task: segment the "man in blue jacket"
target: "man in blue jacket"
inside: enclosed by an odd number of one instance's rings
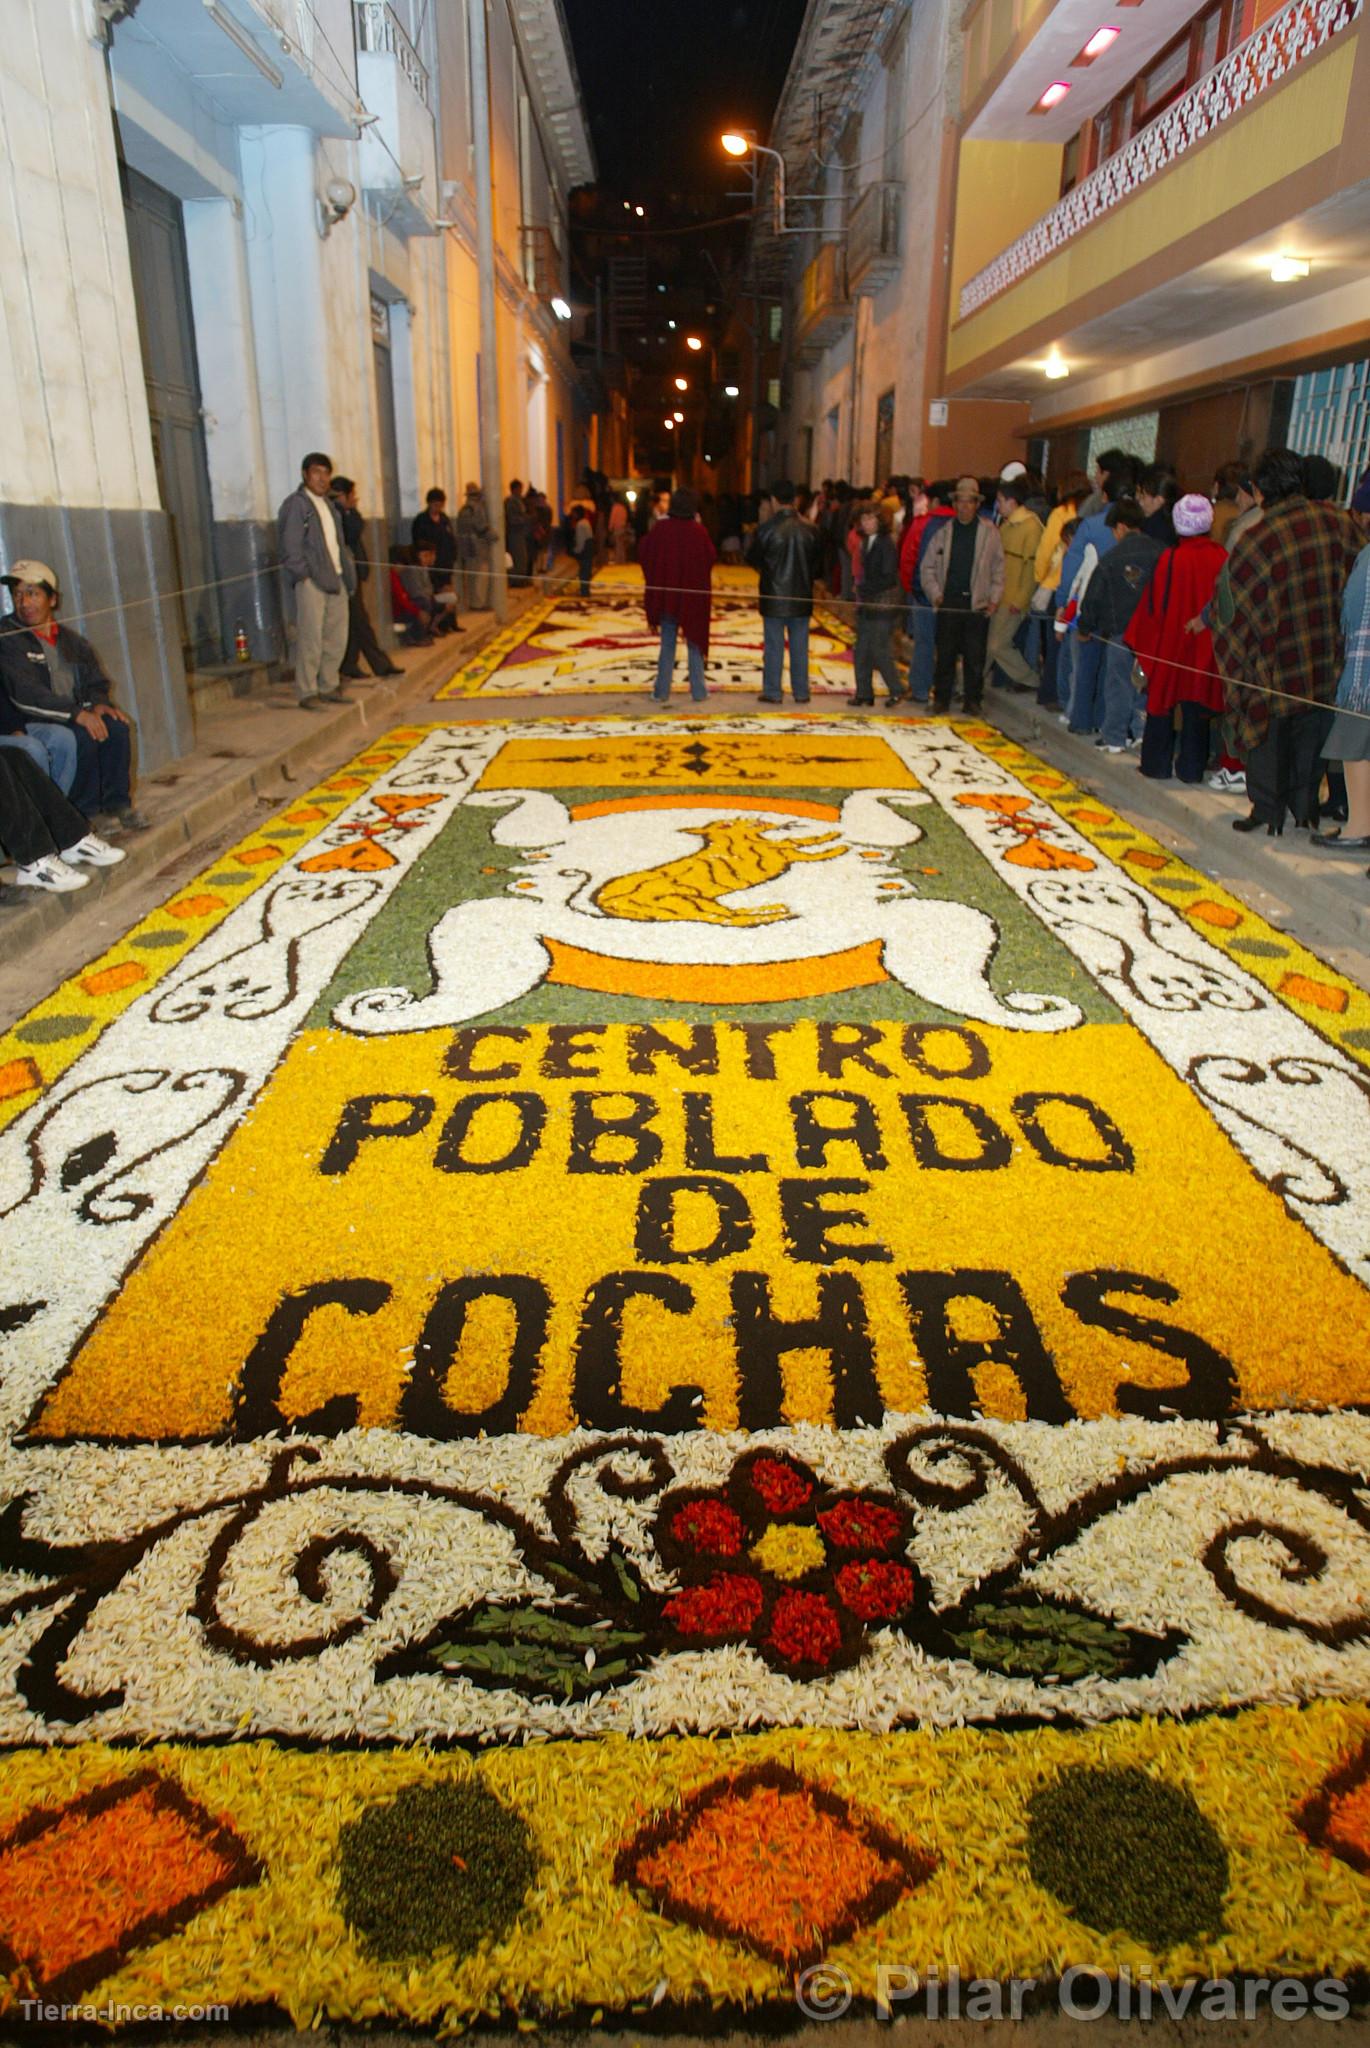
[[[338,674],[348,644],[351,596],[357,586],[355,565],[346,544],[340,513],[330,494],[333,464],[326,454],[311,451],[303,460],[301,486],[283,501],[278,516],[282,564],[294,589],[297,615],[296,687],[300,709],[314,711],[326,703],[346,702]]]
[[[1117,536],[1109,520],[1113,505],[1124,493],[1123,477],[1110,472],[1103,476],[1102,489],[1105,502],[1100,512],[1081,518],[1064,555],[1058,592],[1060,605],[1064,606],[1069,599],[1074,581],[1085,561],[1086,550],[1092,547],[1098,561],[1115,546]],[[1098,641],[1080,640],[1073,632],[1070,638],[1074,642],[1073,667],[1069,696],[1069,731],[1078,734],[1093,734],[1099,727],[1101,715],[1103,649]]]

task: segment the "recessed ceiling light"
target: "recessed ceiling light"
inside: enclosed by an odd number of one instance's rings
[[[1031,110],[1033,113],[1044,114],[1049,112],[1062,102],[1072,88],[1069,81],[1056,80],[1049,84]]]
[[[1272,281],[1279,283],[1291,282],[1307,277],[1311,271],[1308,261],[1281,253],[1274,258],[1270,265],[1269,274]]]
[[[1042,366],[1047,379],[1058,380],[1066,377],[1070,374],[1069,365],[1060,352],[1059,348],[1053,347]]]
[[[1079,67],[1091,64],[1111,47],[1122,31],[1116,26],[1104,26],[1095,31],[1072,62],[1074,66]]]

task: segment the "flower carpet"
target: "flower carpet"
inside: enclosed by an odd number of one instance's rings
[[[643,576],[635,563],[598,570],[586,599],[571,584],[539,601],[488,642],[437,694],[444,698],[474,695],[519,697],[564,694],[651,694],[655,677],[659,636],[647,624],[642,602]],[[756,598],[757,572],[740,565],[718,564],[713,570],[713,615],[706,678],[710,693],[757,695],[759,687],[763,626]],[[810,684],[815,699],[850,694],[854,686],[850,626],[821,605],[814,612],[810,632]],[[684,646],[677,655],[675,693],[688,700]]]
[[[442,2027],[565,2019],[712,2028],[749,2014],[881,2009],[933,1972],[979,1982],[982,2018],[1010,1980],[1203,1983],[1204,2016],[1241,2015],[1246,1986],[1280,1977],[1363,1989],[1370,1958],[1370,996],[1073,783],[983,724],[840,718],[450,721],[399,728],[248,835],[0,1039],[0,2005],[221,2003],[243,2016]]]

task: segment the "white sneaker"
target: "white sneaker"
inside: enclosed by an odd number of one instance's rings
[[[45,856],[34,862],[16,868],[15,879],[18,886],[39,888],[59,893],[69,892],[82,888],[88,884],[90,877],[68,866],[59,857]]]
[[[1102,740],[1097,740],[1096,745],[1103,753],[1111,755],[1123,755],[1127,750],[1126,745],[1105,744]]]
[[[97,867],[108,867],[120,863],[126,856],[126,849],[115,847],[94,833],[87,835],[70,847],[61,851],[61,860],[69,865],[86,864]]]
[[[1246,784],[1245,775],[1234,771],[1220,769],[1205,777],[1206,786],[1212,790],[1233,793],[1245,791]]]

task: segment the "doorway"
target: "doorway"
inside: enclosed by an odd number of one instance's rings
[[[390,305],[373,292],[370,303],[375,378],[383,508],[388,544],[392,546],[403,537],[394,371],[392,358]]]
[[[120,165],[121,181],[159,496],[167,514],[184,660],[190,669],[222,660],[225,650],[213,539],[213,516],[182,209],[176,197],[127,165]]]

